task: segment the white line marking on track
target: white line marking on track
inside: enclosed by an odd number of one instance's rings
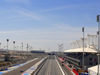
[[[62,69],[55,55],[55,58],[60,69],[63,75],[65,75],[65,74]]]

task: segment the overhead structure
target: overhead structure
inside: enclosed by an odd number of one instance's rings
[[[96,49],[97,47],[97,35],[92,35],[88,34],[87,37],[87,45],[89,46],[93,45],[91,46],[95,46]]]
[[[63,44],[58,44],[58,51],[62,52],[63,50]]]
[[[97,43],[98,39],[97,35],[92,35],[88,34],[86,38],[84,38],[84,47],[87,48],[91,48],[91,47],[95,49],[98,49],[97,45],[98,47],[98,41]],[[75,41],[70,43],[71,47],[71,49],[83,48],[81,47],[83,47],[82,44],[83,46],[82,38],[79,39],[81,40],[77,40]]]

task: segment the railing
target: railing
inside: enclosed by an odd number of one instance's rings
[[[79,64],[74,62],[71,60],[68,59],[66,60],[74,64],[75,65],[79,66]]]
[[[76,61],[76,62],[80,62],[80,60],[76,59],[71,57],[65,56],[66,58]]]

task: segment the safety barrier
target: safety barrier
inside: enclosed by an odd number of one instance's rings
[[[32,72],[35,72],[40,64],[46,59],[46,57],[44,58],[34,65],[27,70],[23,73],[20,75],[30,75],[34,73]]]

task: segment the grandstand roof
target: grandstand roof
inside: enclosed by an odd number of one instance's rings
[[[76,49],[72,49],[66,50],[63,52],[72,53],[76,53],[83,52],[83,48],[78,48]],[[84,52],[89,53],[97,53],[97,50],[89,48],[84,48]]]

